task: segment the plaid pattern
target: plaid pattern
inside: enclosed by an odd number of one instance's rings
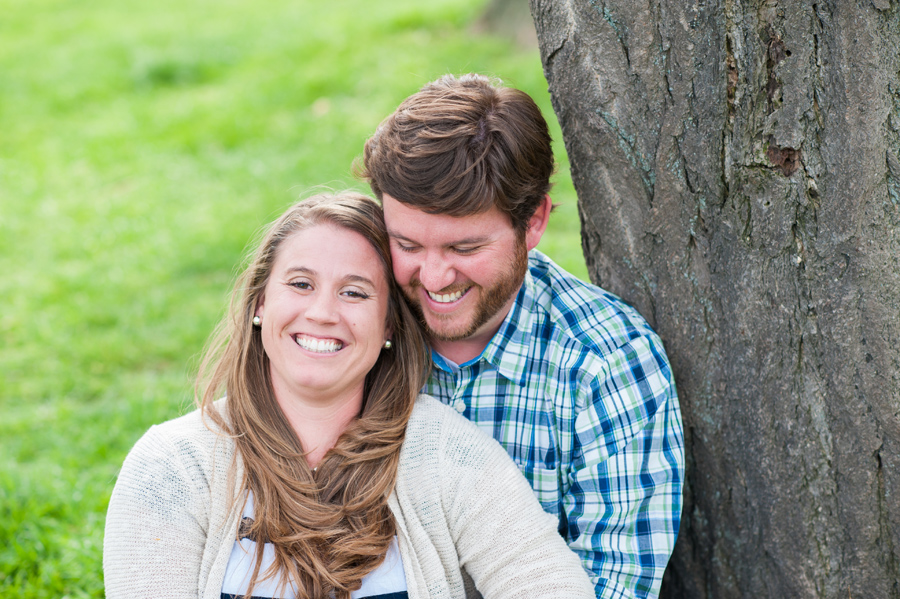
[[[514,306],[494,337],[479,357],[458,367],[433,352],[436,367],[424,391],[454,407],[500,442],[520,467],[546,512],[559,516],[559,530],[592,575],[598,598],[656,597],[680,524],[684,467],[683,431],[680,411],[671,371],[660,340],[638,313],[611,294],[573,278],[537,250],[530,254],[530,268]]]

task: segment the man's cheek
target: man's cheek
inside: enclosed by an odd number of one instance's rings
[[[395,259],[393,266],[394,275],[396,280],[402,287],[407,287],[415,284],[413,274],[415,271],[415,265],[408,259]]]

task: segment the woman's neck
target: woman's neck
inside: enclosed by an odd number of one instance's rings
[[[351,422],[358,417],[362,407],[362,393],[352,396],[325,403],[313,402],[293,397],[283,399],[276,391],[276,398],[289,423],[299,438],[310,468],[316,468],[326,452],[334,446],[337,440]]]

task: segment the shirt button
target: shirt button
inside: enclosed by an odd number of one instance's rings
[[[458,399],[454,402],[453,406],[455,410],[461,414],[465,411],[466,407],[465,403],[462,399]]]

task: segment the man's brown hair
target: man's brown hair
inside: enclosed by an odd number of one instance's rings
[[[484,212],[494,206],[508,215],[515,230],[523,234],[531,217],[549,190],[554,161],[547,124],[532,98],[520,90],[506,87],[482,75],[469,74],[458,77],[448,75],[428,84],[400,104],[396,111],[385,119],[365,145],[363,164],[358,173],[369,182],[379,200],[386,194],[398,201],[429,213],[462,216]]]

